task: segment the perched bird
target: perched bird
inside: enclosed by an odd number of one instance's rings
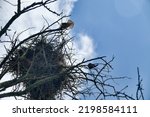
[[[68,20],[66,23],[62,23],[59,29],[63,30],[68,28],[72,28],[74,26],[74,22],[72,20]]]
[[[98,66],[98,64],[89,63],[88,66],[89,70],[90,69],[94,68]]]

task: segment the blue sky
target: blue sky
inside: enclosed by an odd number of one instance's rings
[[[96,52],[96,56],[107,55],[110,59],[114,54],[115,59],[112,64],[115,69],[111,72],[115,76],[127,76],[133,78],[129,80],[121,83],[125,84],[130,86],[127,91],[131,94],[134,94],[136,90],[137,78],[137,73],[136,68],[139,67],[141,76],[143,80],[145,99],[150,99],[150,94],[148,90],[150,89],[149,85],[150,79],[150,52],[149,54],[150,46],[150,1],[148,0],[92,0],[78,0],[75,4],[72,13],[72,18],[75,23],[74,32],[77,34],[81,32],[88,35],[93,41],[94,49]]]

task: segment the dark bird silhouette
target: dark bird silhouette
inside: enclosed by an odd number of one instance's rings
[[[59,29],[63,30],[68,28],[72,28],[74,26],[74,22],[72,20],[68,20],[66,23],[62,23]]]
[[[98,66],[98,64],[89,63],[88,66],[89,69],[92,69]]]

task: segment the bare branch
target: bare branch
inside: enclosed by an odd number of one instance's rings
[[[137,100],[141,99],[144,100],[143,90],[142,86],[141,82],[142,84],[142,80],[140,76],[139,70],[138,66],[137,68],[138,80],[138,81],[136,94],[136,98]]]
[[[17,7],[17,12],[18,14],[21,10],[21,0],[18,0]]]

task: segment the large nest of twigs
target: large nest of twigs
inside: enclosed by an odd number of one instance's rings
[[[27,98],[30,99],[54,99],[54,97],[59,90],[64,81],[65,77],[66,76],[62,76],[54,78],[53,78],[47,82],[45,82],[41,83],[38,87],[33,88],[32,85],[40,82],[40,80],[46,78],[44,77],[49,77],[49,79],[57,75],[63,71],[66,65],[63,52],[62,51],[63,45],[64,47],[63,42],[58,44],[57,42],[57,45],[50,42],[47,42],[43,40],[39,40],[27,46],[23,46],[16,50],[11,58],[8,63],[9,63],[10,71],[12,73],[20,78],[25,78],[27,79],[23,81],[23,86],[27,89],[29,89],[29,92]]]

